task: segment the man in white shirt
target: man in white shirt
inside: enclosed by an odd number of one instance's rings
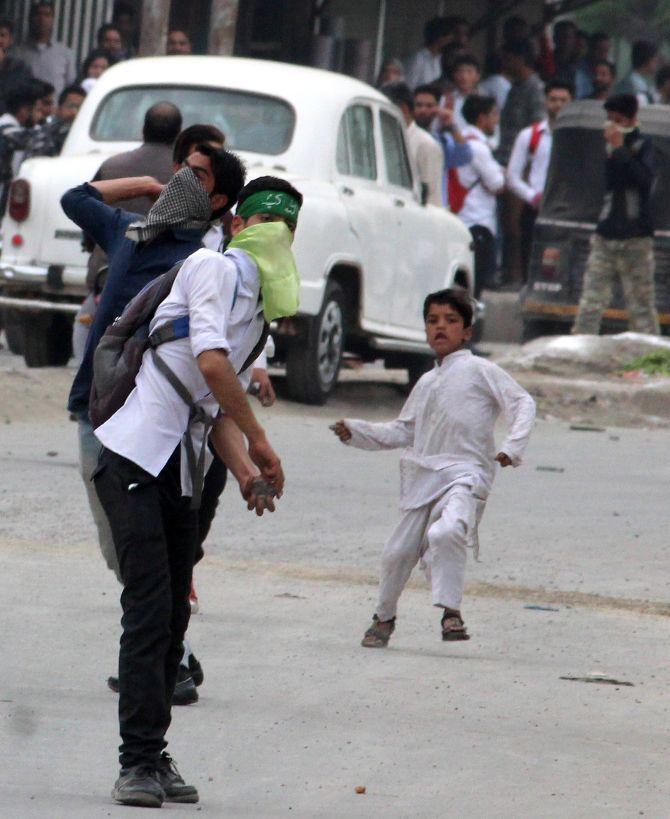
[[[409,87],[404,83],[392,83],[382,87],[381,91],[399,108],[405,122],[407,141],[411,159],[421,183],[423,200],[426,204],[432,204],[440,207],[444,206],[443,192],[444,164],[443,150],[434,137],[418,126],[414,119],[414,97]]]
[[[446,19],[442,17],[437,17],[428,21],[424,28],[424,38],[425,46],[412,57],[407,66],[406,73],[406,80],[409,86],[413,89],[420,85],[433,82],[442,75],[442,51],[452,38],[452,33]]]
[[[122,804],[160,807],[163,801],[198,802],[197,789],[185,783],[164,751],[172,696],[190,612],[188,597],[198,538],[197,504],[203,470],[193,466],[206,452],[208,424],[212,424],[212,442],[239,484],[249,509],[274,511],[273,497],[282,495],[283,468],[246,399],[247,371],[265,340],[267,322],[297,312],[299,281],[290,247],[303,197],[288,182],[274,177],[261,177],[243,188],[232,226],[233,239],[224,255],[204,248],[190,255],[180,268],[169,296],[158,307],[149,331],[186,320],[188,334],[146,351],[134,388],[121,408],[94,431],[104,448],[93,481],[111,526],[124,587],[121,599],[124,612],[119,662],[119,714],[122,743],[120,750],[121,771],[112,795]],[[181,384],[178,392],[166,370]],[[190,406],[180,392],[188,393]]]
[[[15,56],[27,64],[36,78],[53,84],[56,96],[67,86],[74,82],[76,75],[76,63],[73,51],[63,44],[53,39],[54,23],[54,3],[45,1],[33,3],[30,9],[29,24],[29,39],[15,50]]]
[[[470,230],[474,245],[477,297],[483,288],[492,284],[496,272],[495,239],[497,227],[496,197],[503,191],[505,182],[504,171],[494,158],[488,140],[495,132],[499,117],[494,98],[472,95],[464,103],[462,113],[467,125],[462,133],[471,148],[473,157],[471,163],[450,172],[449,183],[450,202],[452,209]]]
[[[568,83],[558,80],[553,80],[546,83],[545,94],[547,118],[524,129],[516,137],[507,170],[507,186],[525,204],[520,218],[521,246],[524,275],[527,275],[534,223],[541,204],[546,182],[551,152],[554,128],[558,115],[573,99],[573,87]]]

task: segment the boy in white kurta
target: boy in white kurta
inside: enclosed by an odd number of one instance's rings
[[[465,579],[466,546],[477,548],[477,527],[493,482],[497,461],[502,467],[519,465],[535,419],[535,403],[528,393],[499,367],[462,347],[471,338],[473,309],[465,291],[451,289],[428,295],[424,305],[427,340],[437,357],[436,366],[418,381],[397,419],[386,424],[346,419],[332,427],[342,442],[368,450],[404,448],[400,464],[400,504],[403,515],[383,551],[378,605],[372,625],[361,643],[367,647],[385,647],[394,629],[398,599],[414,567],[421,559],[431,583],[433,604],[444,610],[441,625],[443,640],[469,639],[460,611]],[[501,410],[505,416],[509,432],[496,456],[493,427]]]

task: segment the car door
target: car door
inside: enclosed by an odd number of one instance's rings
[[[351,229],[357,239],[363,270],[362,322],[388,325],[390,321],[390,304],[389,297],[395,276],[394,262],[395,226],[393,207],[379,179],[380,174],[375,133],[375,119],[372,107],[364,102],[355,102],[348,107],[341,118],[338,134],[336,153],[336,180],[338,192],[345,207]]]
[[[422,304],[427,294],[444,286],[445,274],[448,267],[448,252],[447,237],[435,232],[435,220],[430,216],[436,212],[433,206],[425,206],[420,203],[418,183],[414,177],[407,150],[403,126],[398,118],[389,111],[381,109],[379,113],[380,121],[380,132],[385,170],[385,179],[396,222],[395,275],[391,305],[391,321],[396,328],[402,328],[423,334]]]

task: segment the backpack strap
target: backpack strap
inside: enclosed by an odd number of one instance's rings
[[[152,348],[156,348],[164,343],[189,337],[189,315],[185,315],[171,321],[169,321],[154,330],[149,337],[149,343]],[[239,268],[233,257],[229,257],[233,261],[236,271],[236,279],[233,297],[231,305],[231,313],[234,308],[238,298],[241,278]]]
[[[529,154],[532,158],[537,151],[540,142],[544,132],[542,128],[542,122],[537,122],[532,125],[531,135],[529,145]]]
[[[189,471],[191,477],[192,491],[190,509],[197,510],[200,506],[205,475],[205,461],[209,433],[216,420],[207,415],[203,409],[194,402],[188,390],[174,372],[157,353],[155,347],[151,351],[152,359],[156,367],[164,376],[180,397],[189,408],[189,423],[183,438],[186,451]],[[197,459],[190,431],[191,426],[196,423],[202,423],[204,427],[203,441]]]

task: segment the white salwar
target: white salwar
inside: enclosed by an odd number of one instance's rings
[[[498,450],[508,455],[514,467],[519,465],[535,420],[535,404],[529,394],[500,367],[464,349],[451,354],[418,381],[397,419],[387,423],[372,423],[361,420],[346,419],[353,446],[369,450],[405,448],[400,463],[400,505],[403,515],[383,550],[377,616],[383,622],[396,616],[398,599],[414,567],[421,559],[431,584],[433,605],[459,610],[465,583],[466,547],[478,548],[477,530],[495,474],[495,457]],[[502,410],[509,429],[504,442],[496,449],[493,426]]]

